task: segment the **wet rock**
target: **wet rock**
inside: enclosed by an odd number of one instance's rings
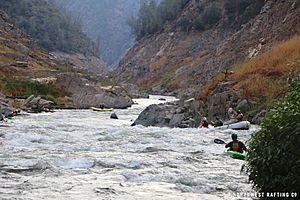
[[[119,119],[116,113],[112,113],[110,117],[112,119]]]
[[[163,106],[159,105],[150,105],[142,112],[134,123],[134,125],[142,125],[147,127],[152,126],[157,126],[161,127],[168,126],[170,121],[171,120],[165,117],[167,117],[166,114],[165,109]]]
[[[1,107],[1,112],[0,113],[6,117],[12,117],[14,115],[15,109],[10,107],[3,107],[2,109]]]
[[[179,126],[185,118],[185,114],[176,114],[174,115],[173,115],[170,121],[169,126],[172,127],[179,127]]]
[[[178,127],[185,128],[189,127],[190,122],[188,120],[188,113],[183,111],[186,110],[180,106],[179,103],[171,102],[173,103],[168,103],[156,105],[151,105],[146,108],[139,116],[137,120],[135,121],[133,125],[142,125],[148,127],[148,126],[167,127],[172,127],[170,128]]]
[[[6,117],[10,117],[12,116],[14,111],[16,110],[7,103],[9,102],[4,95],[0,93],[0,114],[4,115]]]

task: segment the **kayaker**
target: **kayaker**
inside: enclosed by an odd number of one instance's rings
[[[206,117],[203,117],[202,122],[200,128],[210,128],[208,127],[209,125],[208,121]]]
[[[216,120],[213,124],[215,128],[216,127],[223,126],[224,123],[223,122],[218,116],[216,116]]]
[[[199,112],[196,112],[194,116],[195,125],[194,123],[195,127],[194,125],[195,128],[200,126],[201,124],[201,120],[203,116],[204,115]]]
[[[230,151],[234,151],[238,152],[243,153],[243,151],[247,151],[247,149],[243,142],[242,142],[236,139],[238,138],[237,135],[238,134],[232,134],[232,136],[231,136],[233,141],[225,145],[225,148],[229,148]]]

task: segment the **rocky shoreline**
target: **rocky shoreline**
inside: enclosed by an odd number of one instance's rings
[[[140,125],[147,127],[151,126],[177,128],[198,128],[202,122],[202,117],[206,117],[212,125],[217,116],[223,121],[229,121],[228,108],[238,109],[245,113],[249,111],[253,108],[255,102],[242,98],[238,93],[230,89],[227,83],[223,82],[214,89],[208,96],[205,102],[197,100],[194,97],[189,99],[150,105],[142,112],[131,126]],[[68,74],[66,73],[59,76],[55,81],[57,85],[63,86],[66,91],[70,93],[67,104],[57,105],[53,102],[42,98],[39,96],[31,96],[26,99],[18,99],[10,100],[6,99],[4,95],[0,96],[1,113],[6,117],[17,110],[10,105],[17,104],[20,109],[24,111],[33,113],[46,112],[50,112],[54,109],[87,109],[91,107],[99,107],[103,106],[106,108],[125,109],[129,107],[134,103],[131,97],[140,98],[145,98],[150,97],[145,93],[140,93],[136,87],[129,85],[123,87],[119,86],[112,86],[102,87],[91,81],[83,78],[75,74]],[[246,116],[245,120],[249,121],[253,124],[260,124],[262,118],[266,115],[267,111],[264,110],[259,113],[252,116]]]
[[[231,108],[235,110],[241,110],[242,113],[247,113],[245,120],[250,122],[253,124],[260,124],[268,110],[264,110],[253,112],[255,108],[256,102],[243,98],[241,94],[230,87],[231,84],[229,80],[225,80],[216,86],[214,90],[207,96],[205,100],[198,100],[194,98],[168,103],[156,105],[151,105],[144,110],[139,116],[138,118],[132,125],[154,126],[161,127],[168,127],[172,128],[176,127],[181,128],[192,128],[200,126],[202,117],[206,117],[211,124],[218,118],[225,122],[231,120],[228,114],[228,110]]]

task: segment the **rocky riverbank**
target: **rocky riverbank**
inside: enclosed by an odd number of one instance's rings
[[[230,87],[230,81],[226,80],[217,85],[214,90],[210,93],[204,101],[197,100],[193,98],[170,103],[155,105],[151,105],[144,110],[133,124],[134,125],[165,127],[177,127],[182,128],[195,127],[199,127],[202,117],[207,117],[208,121],[211,122],[215,121],[217,116],[223,121],[227,121],[230,120],[228,113],[228,111],[231,107],[234,110],[240,110],[244,113],[245,119],[249,121],[253,124],[260,124],[268,111],[267,110],[255,111],[256,102],[252,101],[253,100],[243,98],[241,94]]]

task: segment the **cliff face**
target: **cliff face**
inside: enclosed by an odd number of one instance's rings
[[[152,90],[152,92],[162,93],[175,92],[182,96],[194,96],[195,92],[202,86],[214,77],[217,73],[234,65],[245,61],[267,51],[280,42],[288,39],[300,32],[300,2],[297,0],[275,1],[253,1],[242,8],[228,8],[227,3],[231,1],[218,0],[213,2],[206,0],[190,0],[175,21],[167,23],[161,32],[142,39],[135,44],[121,61],[118,68],[115,72],[115,76],[120,81],[136,83],[143,88]],[[212,2],[214,7],[218,9],[221,16],[219,21],[211,27],[197,27],[197,23],[192,23],[192,19],[197,17],[199,13],[212,8]]]

